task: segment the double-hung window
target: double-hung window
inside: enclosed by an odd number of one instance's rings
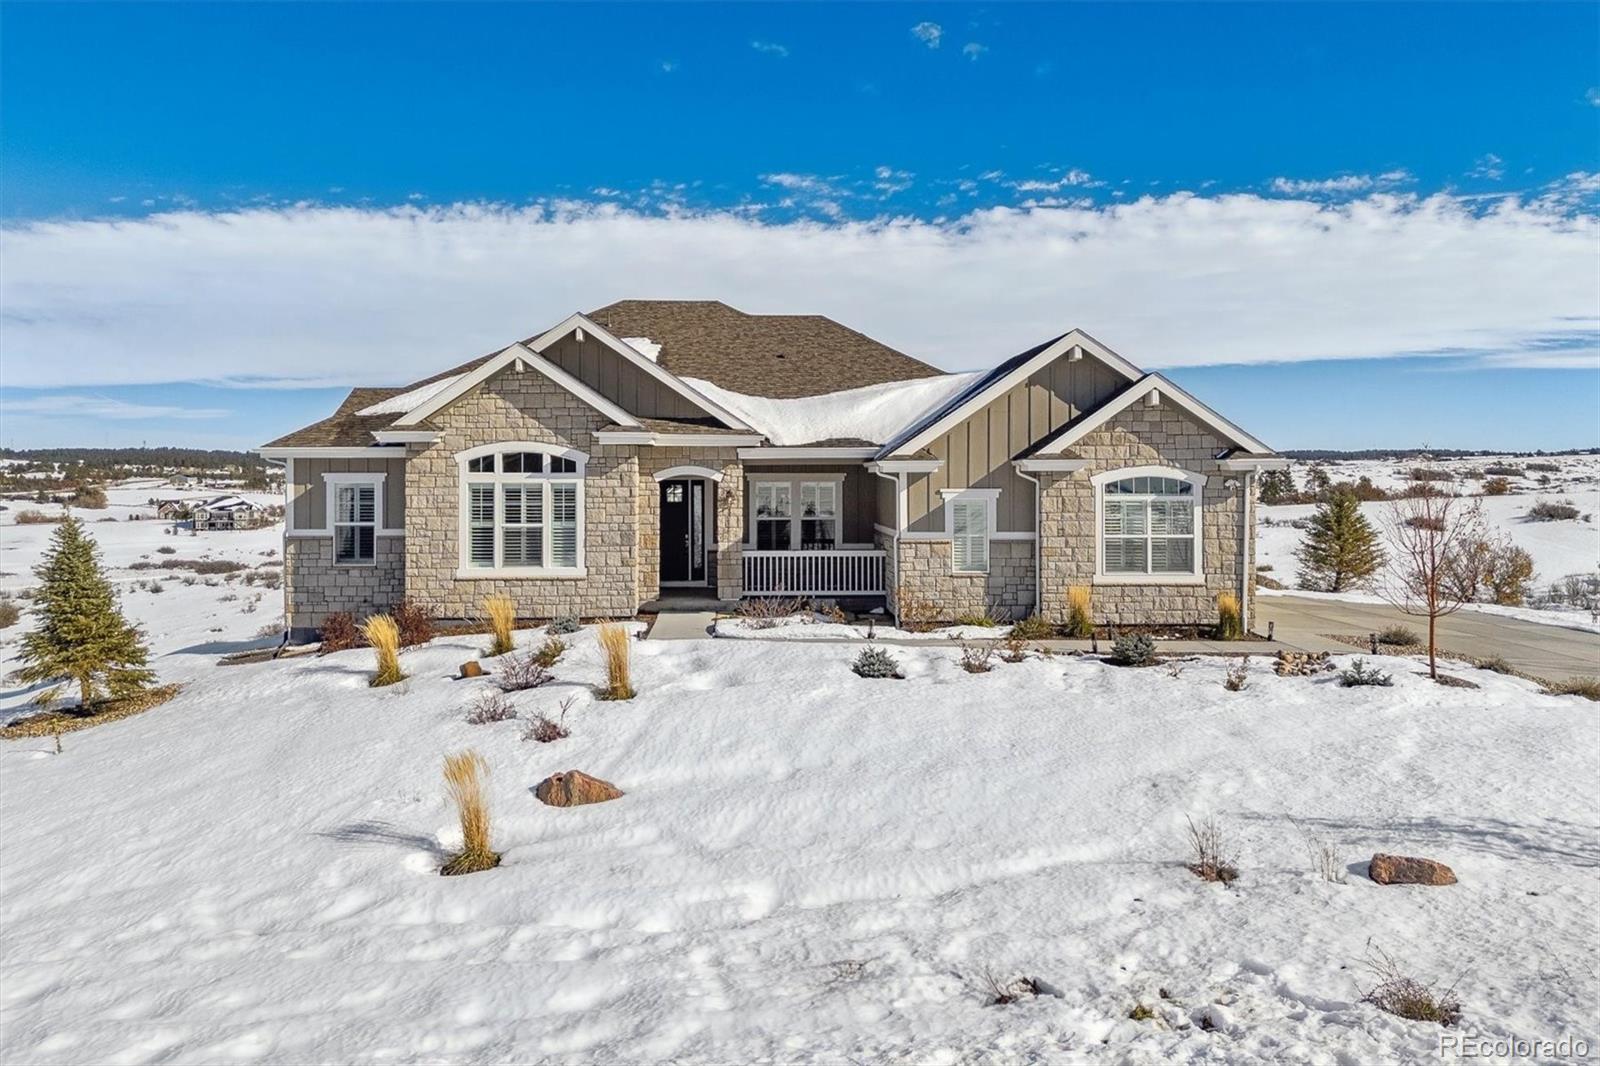
[[[844,477],[821,478],[779,474],[750,479],[750,544],[758,551],[817,550],[835,550],[842,544],[841,507]]]
[[[1167,577],[1199,576],[1199,505],[1204,479],[1178,471],[1132,474],[1118,471],[1096,479],[1100,496],[1100,574],[1110,578],[1146,576]]]
[[[488,451],[479,448],[458,458],[462,472],[464,538],[462,564],[464,573],[508,574],[512,576],[575,575],[582,572],[583,475],[586,455],[546,445],[515,444]]]
[[[944,490],[945,526],[952,543],[952,570],[957,573],[984,573],[988,571],[990,540],[995,530],[995,513],[999,490],[970,488],[959,490]]]
[[[792,546],[791,532],[793,519],[792,496],[792,483],[788,481],[775,482],[759,482],[754,485],[754,503],[755,547],[762,551],[789,550]]]
[[[831,481],[806,481],[799,484],[800,496],[800,547],[804,550],[832,550],[837,545],[839,483]]]
[[[335,563],[345,565],[366,565],[375,563],[381,497],[381,480],[359,480],[335,474],[328,476]]]

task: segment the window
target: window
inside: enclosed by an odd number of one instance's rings
[[[1155,473],[1115,472],[1095,478],[1100,493],[1101,575],[1112,577],[1154,576],[1158,577],[1191,576],[1199,574],[1199,504],[1204,478],[1182,472],[1165,470]]]
[[[463,543],[462,566],[464,575],[509,573],[513,575],[581,574],[584,454],[546,445],[503,445],[493,452],[457,456],[462,470]]]
[[[987,553],[989,536],[988,521],[988,501],[981,499],[958,499],[950,502],[953,569],[958,572],[987,572]]]
[[[803,550],[830,550],[836,547],[838,524],[838,506],[839,484],[835,482],[808,482],[800,482],[800,508],[801,530],[800,545]]]
[[[374,563],[377,522],[377,486],[370,482],[356,483],[334,483],[334,509],[333,524],[336,564]]]
[[[763,551],[786,550],[791,549],[792,503],[792,487],[790,481],[778,482],[759,482],[754,485],[754,515],[756,548]]]

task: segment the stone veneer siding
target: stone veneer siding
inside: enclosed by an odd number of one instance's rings
[[[592,435],[610,419],[533,370],[506,370],[431,417],[441,439],[429,446],[412,445],[406,471],[405,587],[410,596],[443,617],[469,617],[481,613],[481,600],[492,594],[508,594],[517,604],[519,617],[566,615],[632,617],[640,602],[639,463],[634,446],[600,446]],[[573,448],[588,454],[584,490],[584,577],[460,577],[460,476],[455,454],[478,445],[530,441]]]
[[[299,631],[319,629],[328,614],[346,611],[358,619],[389,609],[404,597],[405,538],[377,537],[375,544],[375,565],[336,564],[333,558],[334,542],[332,537],[298,537],[284,539],[284,598],[286,627]]]
[[[1043,532],[1040,545],[1042,614],[1051,621],[1065,621],[1067,588],[1072,585],[1093,586],[1093,617],[1096,624],[1215,624],[1218,592],[1238,590],[1240,582],[1239,534],[1241,488],[1224,488],[1227,479],[1244,483],[1245,474],[1223,470],[1214,456],[1229,445],[1175,406],[1164,404],[1155,407],[1131,406],[1069,448],[1066,456],[1090,460],[1088,467],[1075,473],[1041,473]],[[1201,516],[1203,585],[1095,583],[1097,537],[1093,476],[1104,471],[1147,465],[1166,466],[1206,475]],[[1254,619],[1254,574],[1249,574],[1250,618]]]
[[[654,475],[660,471],[679,466],[697,466],[722,473],[721,482],[708,481],[714,505],[714,534],[708,554],[708,582],[720,600],[737,600],[742,592],[742,566],[744,470],[735,448],[673,448],[653,447],[641,450],[638,462],[638,585],[641,602],[652,600],[660,594],[660,487]]]
[[[910,539],[902,537],[895,569],[895,591],[934,604],[937,619],[948,622],[961,615],[991,610],[1000,618],[1019,619],[1032,613],[1035,593],[1034,566],[1034,544],[1032,540],[992,540],[989,544],[989,567],[986,573],[969,574],[953,572],[951,541]]]

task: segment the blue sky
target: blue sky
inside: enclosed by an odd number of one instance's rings
[[[345,385],[402,383],[621,296],[719,297],[750,310],[824,312],[954,370],[985,364],[1074,324],[1174,377],[1279,447],[1461,446],[1549,448],[1600,444],[1600,9],[1592,5],[448,5],[5,5],[0,40],[1,434],[4,444],[254,444],[326,413]]]

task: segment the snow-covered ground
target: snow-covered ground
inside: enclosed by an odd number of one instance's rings
[[[72,509],[101,548],[101,557],[128,617],[145,628],[152,652],[152,663],[163,677],[182,681],[212,668],[220,653],[276,643],[274,638],[257,636],[265,627],[282,625],[282,592],[263,583],[269,573],[281,575],[282,524],[242,531],[172,532],[175,523],[156,519],[148,498],[208,499],[218,494],[216,490],[174,490],[159,482],[140,481],[109,488],[106,510]],[[38,584],[33,571],[48,546],[55,524],[14,524],[17,513],[32,510],[59,515],[61,506],[10,501],[0,513],[0,592],[15,593]],[[203,559],[235,561],[249,569],[232,574],[199,574],[187,569],[132,568],[134,564]],[[0,631],[0,677],[16,669],[19,638],[31,623],[26,612],[20,624]],[[10,718],[26,703],[31,693],[0,686],[0,722]],[[282,495],[240,493],[245,498],[261,504],[281,504]],[[243,583],[247,570],[259,571],[255,585]],[[149,592],[150,583],[159,583],[163,592]]]
[[[65,738],[59,757],[45,741],[8,743],[1,778],[0,1059],[10,1062],[976,1061],[1434,1061],[1441,1031],[1358,1003],[1369,940],[1426,981],[1457,982],[1468,1031],[1521,1038],[1593,1033],[1600,828],[1600,723],[1592,704],[1477,670],[1478,691],[1436,687],[1393,659],[1394,688],[1338,689],[1332,677],[1276,678],[1259,663],[1247,691],[1224,691],[1221,660],[1134,671],[1065,656],[964,674],[954,648],[895,648],[908,680],[863,681],[848,670],[853,646],[723,640],[635,645],[635,701],[595,702],[601,660],[590,630],[576,635],[551,687],[513,696],[525,716],[575,696],[564,742],[522,742],[520,722],[468,726],[463,712],[486,682],[450,679],[485,638],[444,638],[404,655],[408,683],[373,691],[365,651],[204,670],[168,705]],[[436,874],[459,835],[439,779],[442,755],[471,746],[488,759],[499,869],[456,879]],[[1242,878],[1231,889],[1198,881],[1185,868],[1185,818],[1214,814],[1237,846]],[[1428,855],[1451,864],[1461,882],[1448,888],[1378,887],[1361,874],[1376,850]],[[546,809],[529,792],[545,775],[574,767],[615,782],[627,796],[597,807]],[[1046,993],[1008,1006],[986,1005],[983,974],[1039,980]],[[1321,881],[1293,820],[1338,849],[1349,883]]]
[[[1404,460],[1363,460],[1323,464],[1333,481],[1355,481],[1366,475],[1379,487],[1392,490],[1409,484],[1409,471],[1418,466],[1457,474],[1458,480],[1438,483],[1441,488],[1468,496],[1465,503],[1481,503],[1487,524],[1530,554],[1535,566],[1534,586],[1546,586],[1574,574],[1600,573],[1600,456],[1559,456],[1531,459],[1511,457],[1444,460],[1427,462]],[[1271,575],[1293,589],[1298,566],[1295,555],[1305,532],[1289,523],[1311,517],[1315,504],[1258,507],[1257,562],[1271,567]],[[1515,494],[1499,496],[1472,496],[1482,490],[1483,480],[1460,478],[1461,472],[1499,465],[1525,467],[1530,462],[1559,464],[1560,472],[1526,472],[1524,476],[1508,478]],[[1594,625],[1587,612],[1518,610],[1475,604],[1472,609],[1512,615],[1528,620],[1588,628]],[[1529,521],[1527,510],[1540,501],[1569,501],[1580,511],[1580,519],[1549,522]],[[1387,528],[1391,505],[1386,502],[1362,503],[1362,511],[1380,531]],[[1304,487],[1312,463],[1297,460],[1292,467],[1297,486]],[[1372,595],[1357,592],[1339,595],[1354,600],[1373,600]],[[1551,478],[1548,485],[1539,484],[1542,476]]]

